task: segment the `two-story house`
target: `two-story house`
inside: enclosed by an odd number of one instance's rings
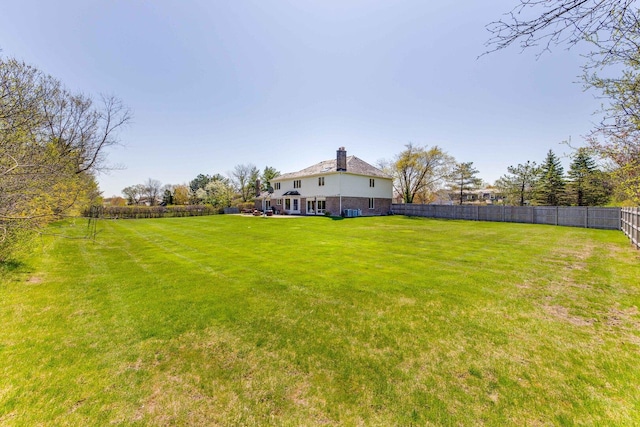
[[[332,215],[340,215],[346,212],[352,215],[370,216],[375,215],[386,215],[391,209],[393,190],[392,178],[379,169],[354,156],[348,156],[344,147],[339,147],[335,159],[322,161],[300,171],[281,175],[271,180],[272,193],[264,192],[256,197],[256,209],[271,209],[278,213],[305,215],[324,215],[327,211]]]

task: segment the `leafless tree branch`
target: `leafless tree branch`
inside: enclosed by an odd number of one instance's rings
[[[20,61],[0,58],[0,229],[2,236],[0,247],[0,261],[6,256],[6,248],[15,242],[21,233],[36,229],[51,220],[66,215],[73,209],[79,209],[79,203],[87,203],[97,193],[97,185],[93,176],[94,172],[108,168],[105,155],[108,148],[119,143],[118,131],[129,123],[131,117],[129,112],[118,99],[112,96],[102,98],[102,104],[96,106],[90,97],[80,94],[71,94],[59,81]]]

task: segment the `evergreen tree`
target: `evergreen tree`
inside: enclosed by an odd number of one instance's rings
[[[564,170],[559,159],[552,150],[549,150],[545,159],[540,168],[540,174],[536,191],[536,195],[535,200],[538,205],[556,206],[564,204],[564,191],[565,187]]]
[[[161,205],[164,206],[173,205],[174,203],[174,198],[171,190],[167,188],[166,190],[165,188],[162,198]]]
[[[473,162],[468,162],[464,163],[460,163],[456,164],[452,172],[449,180],[451,189],[457,191],[459,198],[459,204],[463,205],[464,196],[466,192],[476,189],[481,185],[482,180],[476,176],[479,172],[477,169],[473,168]]]
[[[508,167],[508,173],[497,180],[496,185],[504,195],[508,204],[523,206],[532,198],[537,181],[540,169],[535,162],[527,161],[525,165],[519,163],[516,167],[512,166]]]
[[[279,176],[280,172],[273,167],[266,166],[263,171],[261,177],[260,177],[262,181],[261,186],[262,186],[261,191],[268,191],[271,186],[271,180]]]
[[[189,186],[191,191],[195,193],[198,189],[204,189],[207,184],[213,179],[211,176],[204,174],[198,174],[196,178],[191,181],[190,180]]]
[[[568,194],[571,204],[579,206],[593,206],[606,204],[610,196],[609,186],[607,182],[605,174],[599,170],[594,159],[589,154],[585,148],[579,148],[575,153],[568,172],[569,181],[568,190]]]

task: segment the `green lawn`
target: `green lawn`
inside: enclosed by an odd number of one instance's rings
[[[621,232],[534,225],[432,220],[398,217],[348,219],[212,216],[204,217],[100,222],[97,241],[67,238],[84,235],[87,223],[79,220],[50,227],[50,232],[68,237],[45,236],[32,259],[0,267],[0,425],[323,425],[621,425],[640,425],[640,256]]]

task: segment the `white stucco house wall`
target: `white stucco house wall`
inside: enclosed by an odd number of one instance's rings
[[[332,215],[357,214],[362,216],[387,215],[391,209],[393,190],[392,178],[379,169],[354,156],[348,156],[344,146],[337,150],[335,159],[326,160],[299,171],[281,175],[271,181],[272,193],[264,192],[257,196],[255,204],[257,209],[271,209],[277,212],[298,215],[324,215],[326,211]]]

